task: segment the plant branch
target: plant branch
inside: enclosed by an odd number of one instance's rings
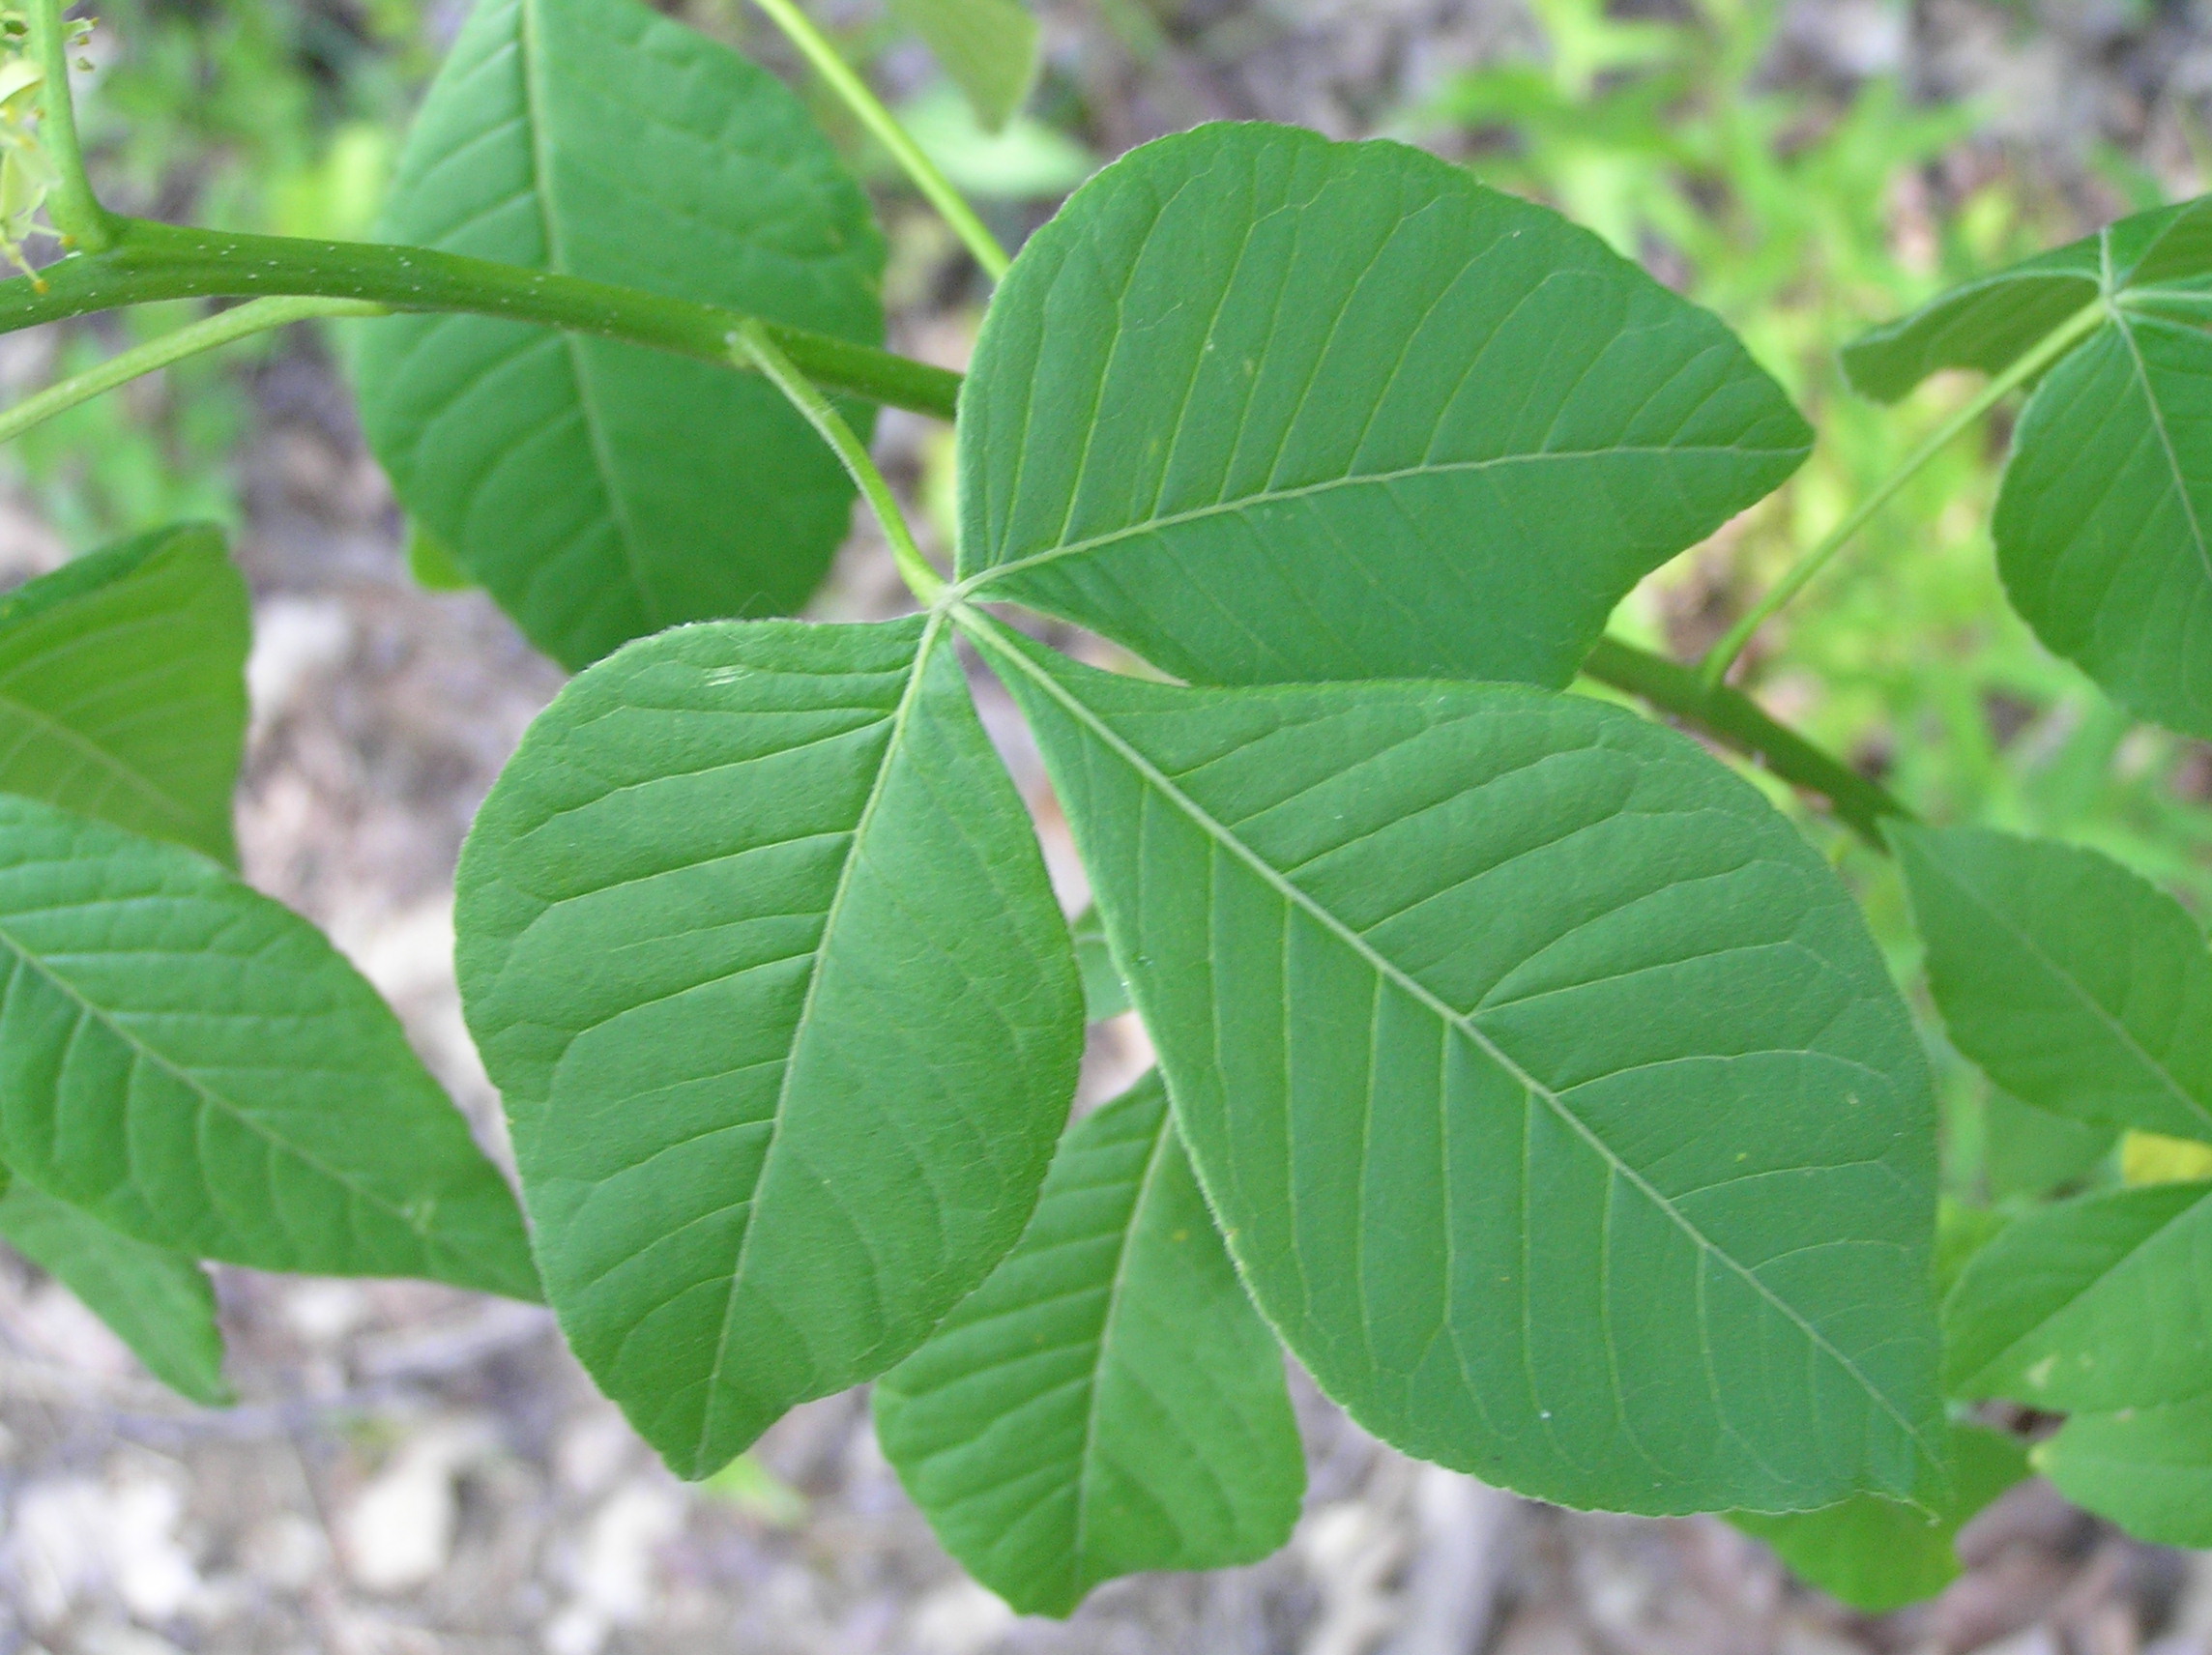
[[[99,394],[185,359],[256,334],[315,317],[370,316],[388,313],[383,305],[350,300],[286,297],[262,299],[230,308],[122,352],[96,366],[23,398],[0,414],[0,445],[12,441],[37,425]]]
[[[1794,786],[1826,798],[1836,818],[1877,850],[1887,852],[1879,823],[1884,816],[1913,821],[1913,814],[1888,792],[1773,718],[1747,696],[1732,688],[1703,681],[1698,672],[1608,635],[1602,637],[1581,669],[1589,678],[1637,696],[1660,710],[1674,714]]]
[[[926,607],[935,604],[946,584],[922,555],[894,495],[863,444],[828,398],[777,346],[763,324],[749,319],[736,331],[732,353],[763,373],[808,421],[837,456],[882,524],[898,572],[917,600]]]
[[[2014,389],[2032,378],[2106,317],[2109,304],[2101,295],[2062,323],[2031,350],[2017,360],[1924,441],[1901,465],[1872,490],[1839,524],[1795,562],[1783,576],[1702,658],[1697,672],[1708,685],[1717,685],[1761,626],[1809,584],[1879,509],[1943,449]]]
[[[78,247],[97,253],[112,244],[120,221],[101,206],[91,187],[81,154],[71,93],[68,32],[63,16],[64,0],[28,0],[27,18],[32,45],[41,70],[39,141],[54,164],[59,179],[47,202],[47,214],[63,236]]]
[[[755,0],[755,4],[774,22],[865,127],[884,145],[917,188],[953,230],[994,283],[1003,278],[1011,264],[1007,254],[965,199],[794,0]]]
[[[0,332],[134,304],[181,298],[303,296],[357,300],[402,311],[463,312],[499,316],[636,343],[725,366],[732,365],[730,340],[749,317],[741,312],[583,278],[409,247],[230,234],[121,218],[107,250],[66,259],[41,272],[42,283],[19,277],[0,282]],[[959,375],[869,346],[764,320],[765,333],[814,382],[861,397],[949,420],[954,414]]]

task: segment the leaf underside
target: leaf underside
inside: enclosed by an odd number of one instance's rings
[[[1617,601],[1642,576],[1769,492],[1802,461],[1811,432],[1722,325],[1548,210],[1486,189],[1447,162],[1396,143],[1335,144],[1295,128],[1219,124],[1146,145],[1105,169],[1027,244],[988,311],[960,406],[960,574],[978,597],[1016,599],[1106,634],[1183,681],[1213,683],[1434,676],[1566,683]]]
[[[1612,707],[1502,686],[1403,683],[1204,690],[1139,682],[1077,667],[970,621],[1034,729],[1165,1073],[1185,1143],[1259,1307],[1324,1387],[1368,1428],[1406,1451],[1560,1503],[1652,1512],[1810,1509],[1865,1489],[1905,1495],[1941,1448],[1929,1290],[1935,1143],[1925,1072],[1904,1009],[1845,890],[1787,822],[1694,744]]]
[[[549,1297],[583,1363],[671,1466],[691,1477],[714,1471],[793,1404],[873,1377],[908,1354],[1002,1257],[1028,1218],[1072,1093],[1082,1039],[1081,987],[1027,814],[977,722],[942,621],[874,624],[701,624],[633,645],[572,682],[534,726],[475,824],[458,874],[458,966],[469,1024],[509,1109]]]
[[[0,597],[0,791],[39,798],[152,837],[175,841],[226,863],[234,858],[231,801],[247,722],[244,668],[251,632],[247,594],[216,528],[195,525],[160,530],[84,556]]]
[[[1021,1611],[1064,1615],[1100,1581],[1147,1569],[1210,1569],[1258,1559],[1283,1544],[1297,1517],[1305,1470],[1277,1345],[1239,1286],[1176,1134],[1157,1072],[1067,1131],[1027,1232],[1005,1260],[874,1393],[875,1419],[886,1453],[945,1544],[977,1579]]]
[[[764,379],[617,342],[483,317],[407,315],[363,324],[356,363],[364,429],[403,504],[550,655],[578,668],[628,639],[695,618],[791,611],[812,592],[846,528],[853,489],[832,456]],[[872,344],[883,333],[876,288],[885,249],[866,200],[795,97],[771,75],[631,0],[480,0],[429,93],[405,148],[379,234],[389,240],[585,276],[740,310]]]
[[[195,856],[29,799],[0,795],[0,1155],[15,1176],[154,1246],[268,1269],[335,1274],[416,1275],[530,1298],[537,1289],[519,1216],[505,1181],[471,1141],[465,1123],[410,1050],[391,1010],[311,925]]]
[[[204,1268],[193,1259],[132,1239],[67,1203],[54,1200],[18,1178],[8,1182],[0,1198],[0,1236],[62,1283],[113,1330],[155,1376],[189,1399],[209,1406],[224,1406],[234,1400],[221,1373],[223,1348],[212,1287]]]

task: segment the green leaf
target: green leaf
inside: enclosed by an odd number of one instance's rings
[[[477,585],[443,543],[419,522],[411,521],[407,524],[406,558],[410,574],[419,586],[433,592],[454,592],[474,589]]]
[[[535,1296],[535,1277],[512,1195],[406,1042],[389,1008],[311,925],[195,856],[29,799],[0,796],[0,1153],[15,1174],[142,1241],[261,1268],[333,1274],[418,1275],[516,1296]]]
[[[572,682],[534,725],[476,822],[458,872],[458,968],[469,1022],[509,1113],[549,1297],[584,1365],[673,1467],[691,1477],[712,1473],[791,1406],[874,1377],[906,1356],[1004,1254],[1028,1219],[1072,1094],[1082,1041],[1081,985],[1027,814],[977,722],[943,621],[874,624],[704,624],[636,644]]]
[[[1086,909],[1071,926],[1071,936],[1083,986],[1087,1022],[1101,1022],[1127,1012],[1132,1007],[1128,990],[1118,966],[1114,963],[1099,911],[1093,906]]]
[[[247,713],[244,668],[251,636],[247,587],[229,561],[218,530],[195,525],[160,530],[84,556],[0,597],[0,791],[39,798],[151,836],[182,843],[224,862],[233,860],[232,801]]]
[[[1943,1197],[1939,1200],[1935,1263],[1936,1292],[1938,1304],[1946,1297],[1966,1266],[2010,1222],[2008,1215]]]
[[[1847,377],[1856,392],[1881,402],[1896,402],[1935,372],[1947,368],[1970,368],[1994,375],[2005,369],[2098,295],[2101,281],[2096,238],[2091,237],[1945,292],[1909,314],[1863,334],[1843,348],[1841,359]]]
[[[2043,1196],[2086,1177],[2110,1155],[2120,1130],[2109,1124],[2080,1121],[2023,1102],[2001,1090],[1994,1090],[1985,1108],[1986,1168],[1992,1197],[2000,1201],[2017,1196]]]
[[[1954,1468],[1947,1481],[1929,1471],[1916,1495],[1919,1506],[1866,1494],[1816,1512],[1774,1515],[1732,1513],[1729,1522],[1768,1544],[1799,1578],[1862,1612],[1880,1613],[1935,1596],[1963,1573],[1953,1543],[1964,1524],[2029,1474],[2026,1453],[2011,1437],[1976,1425],[1950,1426]]]
[[[2185,1401],[2110,1414],[2078,1414],[2032,1454],[2033,1465],[2071,1499],[2148,1542],[2193,1548],[2212,1548],[2212,1391]]]
[[[1179,1143],[1156,1070],[1065,1133],[1028,1231],[991,1277],[874,1390],[875,1417],[883,1448],[946,1546],[975,1578],[1022,1612],[1065,1615],[1100,1582],[1148,1569],[1208,1569],[1260,1559],[1288,1539],[1303,1496],[1304,1464],[1277,1345],[1240,1287]]]
[[[2051,651],[2071,660],[2129,710],[2180,731],[2212,736],[2212,657],[2202,644],[2212,614],[2212,340],[2200,330],[2211,311],[2173,321],[2119,305],[2108,324],[2051,370],[2018,424],[1993,520],[1999,566],[2012,604]]]
[[[765,380],[630,345],[482,317],[408,315],[364,324],[357,361],[364,428],[401,501],[552,656],[577,668],[629,638],[700,617],[791,611],[811,594],[847,526],[852,488],[834,459]],[[771,75],[632,0],[480,0],[418,114],[379,232],[386,239],[615,282],[876,343],[883,328],[876,287],[885,250],[865,198],[793,96]]]
[[[130,1238],[67,1203],[45,1196],[24,1181],[0,1179],[0,1236],[61,1282],[110,1327],[156,1377],[190,1400],[216,1408],[235,1400],[221,1374],[223,1348],[212,1287],[204,1268],[193,1259]]]
[[[2201,934],[2179,904],[2099,852],[1972,828],[1932,829],[1890,823],[1887,829],[1905,874],[1915,924],[1924,943],[1930,986],[1955,1044],[2003,1088],[2038,1107],[2078,1120],[2212,1139],[2212,967]]]
[[[1022,0],[889,0],[889,15],[917,32],[968,101],[983,130],[994,132],[1004,128],[1024,102],[1035,81],[1040,60],[1040,30],[1035,19]]]
[[[1058,201],[1098,169],[1098,160],[1079,141],[1061,129],[1027,114],[1016,114],[1002,130],[986,131],[958,91],[936,85],[897,106],[897,117],[911,137],[958,191],[987,201]]]
[[[2019,423],[1994,518],[2000,569],[2013,604],[2050,650],[2073,661],[2130,710],[2187,733],[2212,736],[2212,665],[2199,644],[2212,616],[2212,341],[2201,329],[2212,316],[2212,196],[2126,218],[2081,242],[1954,290],[1846,349],[1845,363],[1854,385],[1886,400],[1902,395],[1937,367],[1962,366],[2000,372],[2086,305],[2102,299],[2104,321],[2047,372]]]
[[[1462,169],[1398,143],[1335,144],[1299,129],[1213,125],[1132,151],[1086,185],[1024,248],[987,313],[961,404],[959,574],[977,597],[1019,600],[1107,635],[1181,680],[1211,683],[1434,676],[1567,683],[1616,602],[1643,576],[1777,486],[1804,458],[1811,433],[1787,399],[1721,324],[1550,211],[1479,187]]]
[[[1815,1508],[1863,1489],[1905,1494],[1940,1446],[1930,1257],[1935,1216],[1933,1111],[1918,1043],[1855,908],[1828,867],[1759,795],[1687,740],[1595,700],[1496,685],[1408,683],[1193,689],[1113,677],[1054,657],[974,617],[967,621],[1030,718],[1162,1066],[1186,1146],[1258,1306],[1321,1384],[1369,1430],[1406,1451],[1558,1503],[1653,1512]]]
[[[1940,368],[1970,368],[1995,375],[2007,367],[2100,293],[2128,294],[2151,305],[2168,297],[2162,289],[2191,290],[2197,279],[2212,274],[2212,196],[2134,216],[2079,241],[1947,291],[1903,318],[1869,331],[1844,348],[1842,362],[1854,390],[1883,402],[1896,401]]]
[[[2048,1411],[2103,1411],[2185,1399],[2212,1384],[2212,1183],[2198,1181],[2106,1192],[2046,1206],[2015,1220],[1969,1263],[1944,1303],[1946,1390],[1961,1398],[2005,1397]]]

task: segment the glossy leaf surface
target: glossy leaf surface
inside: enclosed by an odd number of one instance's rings
[[[2109,1518],[2141,1540],[2191,1548],[2212,1548],[2212,1391],[2185,1401],[2111,1414],[2078,1414],[2033,1454],[2033,1464],[2068,1496],[2092,1511]]]
[[[1320,1382],[1366,1427],[1403,1449],[1550,1500],[1645,1511],[1815,1508],[1862,1489],[1907,1493],[1923,1457],[1941,1457],[1930,1284],[1934,1146],[1926,1075],[1903,1007],[1847,894],[1816,854],[1759,796],[1684,739],[1595,701],[1501,686],[1402,683],[1194,690],[1098,674],[975,624],[1038,737],[1211,1204],[1261,1310]]]
[[[197,525],[162,530],[84,556],[0,597],[0,791],[37,798],[150,836],[181,843],[226,863],[233,858],[232,801],[247,713],[244,670],[251,633],[247,593],[216,529]]]
[[[1021,1611],[1065,1614],[1100,1581],[1142,1570],[1215,1568],[1261,1558],[1286,1541],[1298,1513],[1305,1469],[1277,1344],[1245,1296],[1181,1148],[1156,1071],[1064,1135],[1030,1228],[993,1275],[874,1390],[877,1426],[886,1452],[948,1550],[980,1581]]]
[[[458,964],[470,1027],[507,1101],[550,1299],[583,1363],[675,1468],[697,1477],[718,1468],[793,1404],[872,1378],[904,1357],[999,1261],[1026,1224],[1071,1097],[1082,1039],[1081,987],[1028,817],[977,721],[942,622],[875,624],[705,624],[639,643],[575,680],[535,724],[476,822],[459,872]]]
[[[372,989],[310,924],[195,856],[29,799],[0,796],[0,1153],[15,1175],[150,1244],[262,1268],[331,1274],[418,1275],[516,1296],[535,1297],[535,1277],[513,1198]]]
[[[616,342],[477,316],[405,316],[364,324],[357,363],[364,428],[402,503],[550,655],[577,668],[630,638],[695,618],[790,611],[810,595],[847,525],[852,488],[834,460],[765,380]],[[633,0],[479,0],[422,104],[379,231],[385,239],[615,282],[876,343],[883,328],[875,287],[885,252],[866,201],[794,96],[771,75]]]
[[[1963,1573],[1953,1543],[1965,1524],[2029,1473],[2026,1453],[2012,1437],[1981,1426],[1951,1426],[1952,1461],[1948,1480],[1929,1472],[1916,1494],[1920,1506],[1867,1494],[1815,1512],[1772,1515],[1734,1513],[1729,1520],[1738,1527],[1767,1543],[1798,1578],[1863,1612],[1881,1613],[1935,1596]]]
[[[1568,682],[1615,603],[1641,577],[1774,488],[1803,459],[1811,434],[1786,398],[1723,326],[1554,213],[1480,187],[1462,169],[1398,143],[1337,144],[1288,127],[1220,125],[1159,140],[1122,158],[1083,188],[1025,247],[987,314],[960,408],[960,574],[979,596],[1018,599],[1112,637],[1181,680],[1218,683],[1398,676]]]
[[[221,1373],[223,1350],[213,1290],[205,1270],[195,1260],[128,1237],[68,1203],[55,1200],[23,1181],[0,1179],[0,1236],[66,1286],[128,1346],[157,1378],[192,1401],[221,1407],[234,1400]]]
[[[1930,985],[1955,1044],[2003,1087],[2031,1104],[2077,1119],[2212,1139],[2212,962],[2195,923],[2174,900],[2100,853],[1982,829],[1889,828],[1906,880],[1915,925],[1925,944]]]
[[[2107,1192],[2043,1207],[2013,1221],[1969,1265],[1944,1304],[1946,1390],[1962,1398],[2006,1397],[2048,1411],[2104,1411],[2183,1399],[2212,1387],[2212,1184],[2198,1181]]]

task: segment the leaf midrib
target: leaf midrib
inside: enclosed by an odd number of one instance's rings
[[[798,1047],[808,1027],[827,969],[839,917],[865,842],[925,680],[931,651],[943,634],[944,612],[932,611],[917,643],[908,682],[893,711],[880,765],[854,828],[824,919],[814,966],[786,1047],[785,1065],[772,1111],[768,1118],[769,1138],[747,1199],[757,1209],[748,1215],[729,1274],[723,1313],[716,1333],[714,1358],[707,1379],[691,1463],[703,1473],[715,1417],[715,1401],[728,1356],[741,1286],[759,1218],[758,1204],[784,1137],[782,1129],[798,1069]]]
[[[2016,1362],[2016,1353],[2106,1283],[2176,1226],[2201,1210],[2212,1198],[2212,1184],[2202,1184],[2199,1196],[2175,1211],[2125,1248],[2118,1257],[2092,1275],[2049,1313],[2038,1317],[2034,1324],[2002,1348],[1994,1356],[1977,1366],[1971,1376],[1960,1381],[1961,1387],[1985,1384],[1994,1372]]]
[[[2203,1121],[2206,1142],[2212,1142],[2212,1112],[2186,1090],[2176,1077],[2139,1042],[2130,1029],[2110,1013],[1982,892],[1937,857],[1926,857],[1929,867],[1991,920],[1995,927],[2016,942],[2022,951],[2068,992],[2128,1052],[2134,1055],[2170,1094]]]
[[[1099,535],[1060,544],[975,571],[947,589],[947,598],[989,600],[982,591],[999,581],[1038,566],[1085,555],[1143,536],[1278,503],[1311,498],[1352,487],[1382,486],[1424,478],[1475,473],[1511,466],[1598,460],[1618,456],[1660,457],[1729,456],[1766,457],[1794,451],[1722,445],[1697,446],[1644,445],[1499,454],[1478,459],[1427,463],[1382,472],[1360,472],[1288,488],[1264,488],[1162,516],[1153,516]]]
[[[283,1154],[326,1177],[387,1215],[426,1246],[434,1245],[420,1221],[343,1172],[333,1169],[309,1151],[269,1129],[243,1106],[216,1090],[130,1031],[26,945],[0,919],[0,944],[20,963],[80,1008],[83,1014],[158,1069],[169,1075],[208,1104]],[[226,1232],[233,1228],[227,1219],[223,1221]]]
[[[1086,1548],[1090,1515],[1089,1492],[1098,1438],[1098,1416],[1101,1382],[1141,1223],[1152,1193],[1164,1150],[1175,1131],[1172,1109],[1163,1097],[1158,1123],[1140,1175],[1117,1255],[1090,1376],[1078,1483],[1075,1525],[1070,1553],[1079,1586],[1087,1583]]]
[[[2162,404],[2155,391],[2135,332],[2135,325],[2124,310],[2114,305],[2111,312],[2114,326],[2127,346],[2136,380],[2141,392],[2168,470],[2172,489],[2181,506],[2190,536],[2208,585],[2212,585],[2212,554],[2169,430]]]
[[[183,800],[166,792],[89,736],[0,689],[0,708],[19,714],[30,724],[92,760],[115,777],[127,783],[177,824],[188,827],[194,822],[194,813]]]
[[[1505,1054],[1476,1026],[1372,946],[1367,940],[1280,874],[1185,793],[1046,671],[997,635],[995,622],[960,604],[950,610],[956,623],[978,644],[1033,681],[1204,832],[1248,867],[1287,904],[1306,914],[1385,978],[1469,1039],[1531,1096],[1540,1098],[1557,1118],[1587,1145],[1613,1173],[1635,1187],[1703,1253],[1721,1261],[1763,1301],[1853,1379],[1879,1409],[1893,1419],[1930,1461],[1940,1467],[1944,1457],[1848,1356],[1748,1268],[1713,1241],[1563,1103],[1559,1095]]]
[[[541,81],[543,50],[537,0],[517,0],[517,33],[521,58],[525,127],[530,138],[531,192],[545,241],[547,269],[569,275],[563,238],[550,198],[551,156],[545,110],[549,101]],[[597,405],[594,381],[585,359],[583,335],[565,330],[559,334],[568,363],[582,419],[631,586],[652,628],[661,624],[656,603],[638,565],[637,538],[626,502],[617,484],[617,473]]]

